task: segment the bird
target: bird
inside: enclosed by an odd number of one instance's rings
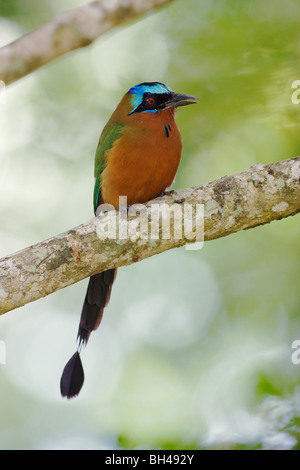
[[[128,206],[137,203],[144,203],[153,199],[166,191],[173,183],[180,162],[182,150],[182,141],[180,132],[175,120],[176,108],[196,103],[198,99],[191,95],[176,93],[166,85],[160,82],[143,82],[131,87],[121,100],[102,131],[96,150],[94,173],[95,181],[93,197],[94,214],[102,204],[111,204],[117,211],[120,207],[119,198],[126,196]],[[82,309],[77,337],[78,345],[76,352],[67,363],[62,374],[60,384],[61,396],[69,399],[78,395],[84,383],[84,372],[80,356],[82,348],[88,342],[91,332],[97,329],[101,321],[104,309],[109,302],[112,286],[116,277],[117,269],[113,268],[91,276],[89,280],[87,290]]]

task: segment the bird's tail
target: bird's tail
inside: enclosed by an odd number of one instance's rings
[[[82,387],[84,380],[84,374],[80,356],[81,347],[86,344],[89,338],[91,332],[97,329],[101,321],[103,314],[103,310],[110,300],[111,289],[116,276],[117,269],[111,269],[95,275],[90,278],[85,299],[83,305],[77,337],[78,341],[78,349],[68,362],[64,368],[60,383],[61,393],[63,397],[71,398],[78,395]]]

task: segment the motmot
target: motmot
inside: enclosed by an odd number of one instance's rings
[[[199,100],[193,96],[174,92],[165,84],[158,82],[144,82],[131,87],[121,100],[102,131],[95,154],[95,168],[94,172],[95,180],[93,200],[95,215],[102,204],[110,204],[118,211],[120,197],[127,196],[127,204],[144,203],[158,196],[169,188],[173,183],[181,157],[182,149],[182,142],[181,135],[175,120],[175,110],[179,107],[195,103]],[[79,347],[64,368],[60,383],[61,393],[63,397],[71,398],[78,395],[84,382],[84,373],[80,356],[82,346],[86,345],[92,331],[97,329],[101,321],[104,309],[108,304],[117,269],[113,268],[90,277],[82,309],[77,338]]]

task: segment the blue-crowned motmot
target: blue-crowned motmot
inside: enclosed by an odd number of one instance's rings
[[[195,103],[197,99],[193,96],[175,93],[167,86],[159,82],[144,82],[134,86],[125,94],[102,131],[95,156],[94,212],[103,203],[111,205],[119,209],[119,196],[126,196],[128,205],[146,202],[156,197],[170,187],[175,177],[181,157],[182,147],[181,136],[175,120],[175,108]],[[70,398],[78,395],[83,384],[84,376],[80,355],[82,345],[86,344],[92,331],[98,327],[102,318],[104,308],[109,301],[111,290],[116,274],[116,268],[94,275],[90,278],[82,310],[78,334],[78,349],[66,365],[63,372],[60,385],[62,395]]]

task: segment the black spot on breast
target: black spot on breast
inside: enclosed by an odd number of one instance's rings
[[[165,134],[167,138],[169,137],[169,133],[170,129],[169,124],[168,126],[164,126],[164,128]]]

